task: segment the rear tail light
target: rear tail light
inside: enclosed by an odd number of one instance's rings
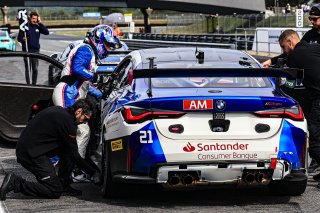
[[[153,110],[153,111],[142,108],[132,107],[128,107],[126,106],[122,108],[121,112],[124,119],[127,123],[132,124],[137,123],[141,123],[147,120],[158,119],[174,118],[178,118],[184,115],[186,113],[170,111],[157,110]]]
[[[277,162],[277,158],[271,158],[271,165],[270,166],[272,170],[275,170],[276,168]]]
[[[10,40],[0,40],[3,42],[10,42]]]
[[[298,105],[288,108],[279,108],[261,111],[254,112],[255,115],[259,117],[276,118],[288,118],[297,121],[302,121],[304,120],[304,116],[301,107]]]

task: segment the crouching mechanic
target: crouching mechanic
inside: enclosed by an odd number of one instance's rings
[[[63,108],[59,106],[53,106],[45,109],[35,116],[28,124],[22,133],[16,147],[16,152],[17,160],[22,166],[35,175],[38,182],[30,182],[17,175],[10,173],[6,174],[0,189],[0,199],[5,201],[7,192],[13,191],[17,193],[21,192],[25,195],[47,198],[59,198],[63,192],[75,195],[80,195],[82,191],[71,188],[70,183],[70,176],[75,164],[87,173],[92,175],[94,182],[98,184],[100,181],[100,173],[92,167],[79,155],[76,138],[77,125],[88,121],[92,115],[94,108],[93,104],[86,100],[81,99],[74,103],[73,107]],[[60,157],[60,168],[57,176],[54,166],[52,165],[50,157],[58,154]]]
[[[97,79],[94,70],[96,64],[98,64],[100,59],[107,57],[112,48],[118,48],[120,43],[118,39],[114,37],[114,31],[110,26],[104,25],[98,25],[88,32],[85,41],[72,49],[68,57],[67,63],[62,72],[60,82],[55,88],[53,94],[53,103],[57,106],[68,107],[73,105],[78,98],[86,98],[87,93],[98,99],[102,98],[102,93],[92,83]],[[81,158],[85,157],[86,150],[90,137],[90,129],[87,123],[78,126],[77,137],[77,141]]]

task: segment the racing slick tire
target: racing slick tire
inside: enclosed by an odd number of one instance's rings
[[[103,177],[102,194],[104,198],[115,198],[121,196],[122,186],[120,183],[117,183],[112,180],[112,176],[110,164],[108,157],[107,149],[105,149],[103,161],[104,161],[103,166]]]
[[[276,195],[284,195],[295,196],[300,195],[304,193],[307,186],[307,179],[303,180],[295,181],[282,180],[276,181],[271,181],[269,185],[268,186],[271,194]]]

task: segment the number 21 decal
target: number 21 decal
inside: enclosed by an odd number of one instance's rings
[[[152,136],[152,131],[150,130],[143,130],[139,131],[140,135],[140,143],[146,144],[149,143],[153,143]]]

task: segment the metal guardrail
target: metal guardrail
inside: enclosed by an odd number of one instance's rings
[[[132,40],[130,39],[126,40],[131,49],[132,49],[138,39],[142,46],[152,46],[149,48],[155,47],[154,42],[151,42],[151,44],[146,44],[152,41],[160,41],[155,44],[162,45],[168,46],[170,45],[181,46],[207,46],[221,48],[225,48],[229,45],[231,45],[233,49],[244,50],[252,50],[252,45],[254,38],[254,34],[195,34],[191,35],[183,34],[162,34],[140,33],[132,33]],[[168,41],[170,43],[164,43]],[[145,41],[148,40],[148,42]]]
[[[185,46],[192,47],[205,47],[218,48],[231,49],[235,49],[235,44],[231,44],[213,43],[191,42],[171,41],[160,41],[148,40],[146,43],[146,40],[138,39],[122,39],[130,48],[130,50],[144,49],[162,47],[182,47],[180,46],[187,47]]]

